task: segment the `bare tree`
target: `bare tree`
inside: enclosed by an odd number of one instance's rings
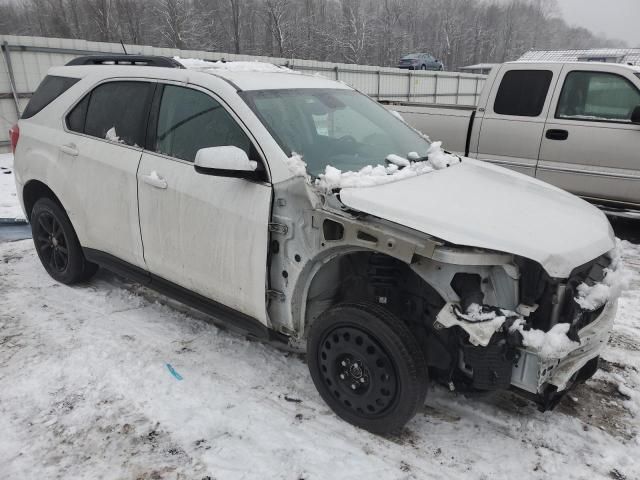
[[[584,28],[570,28],[557,14],[557,0],[220,0],[6,0],[0,7],[0,33],[25,34],[107,41],[122,40],[133,43],[262,55],[269,55],[383,65],[394,65],[403,53],[428,52],[444,60],[448,68],[455,69],[462,65],[481,62],[499,62],[517,58],[528,49],[585,48],[624,46],[622,42],[600,38]]]
[[[187,47],[195,29],[195,23],[194,12],[190,0],[159,0],[157,10],[160,20],[159,29],[163,38],[168,46],[174,48],[183,49]]]
[[[290,7],[290,0],[264,0],[264,14],[265,22],[271,35],[274,40],[277,49],[276,54],[282,57],[287,55],[285,46],[290,28],[289,22],[287,20],[287,14]]]

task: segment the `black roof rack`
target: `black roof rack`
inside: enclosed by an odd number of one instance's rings
[[[169,57],[157,56],[131,55],[117,54],[105,54],[103,55],[91,55],[78,57],[68,62],[65,66],[92,65],[118,65],[141,66],[147,66],[171,68],[185,68],[181,63],[174,59]]]

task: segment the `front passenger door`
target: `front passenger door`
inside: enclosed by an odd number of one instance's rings
[[[233,145],[245,150],[252,160],[263,162],[248,135],[221,103],[203,90],[168,84],[159,87],[154,103],[160,102],[151,117],[148,147],[143,153],[138,175],[140,224],[146,264],[152,274],[245,314],[266,324],[265,296],[267,272],[268,224],[270,216],[271,187],[268,183],[197,173],[193,164],[197,150],[207,147]]]

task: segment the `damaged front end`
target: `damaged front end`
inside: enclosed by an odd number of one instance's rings
[[[503,389],[510,389],[535,401],[542,410],[551,409],[573,385],[591,377],[597,369],[599,355],[607,342],[616,312],[618,288],[615,284],[619,263],[614,254],[606,254],[574,270],[568,279],[553,279],[535,262],[517,258],[506,259],[502,265],[480,265],[465,268],[442,264],[415,270],[432,283],[435,279],[441,286],[441,294],[448,300],[433,322],[433,329],[439,335],[455,338],[457,349],[455,362],[447,380],[451,388],[468,388],[485,391]],[[483,256],[479,254],[475,263],[482,263]],[[590,292],[600,293],[592,298],[587,298]]]

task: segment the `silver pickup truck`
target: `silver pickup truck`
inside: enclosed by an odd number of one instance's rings
[[[637,217],[640,213],[640,68],[620,64],[584,62],[570,63],[510,62],[494,68],[488,78],[477,106],[471,107],[413,104],[389,105],[390,109],[397,111],[411,125],[436,140],[441,140],[448,150],[511,168],[562,188],[604,207],[609,213]]]

